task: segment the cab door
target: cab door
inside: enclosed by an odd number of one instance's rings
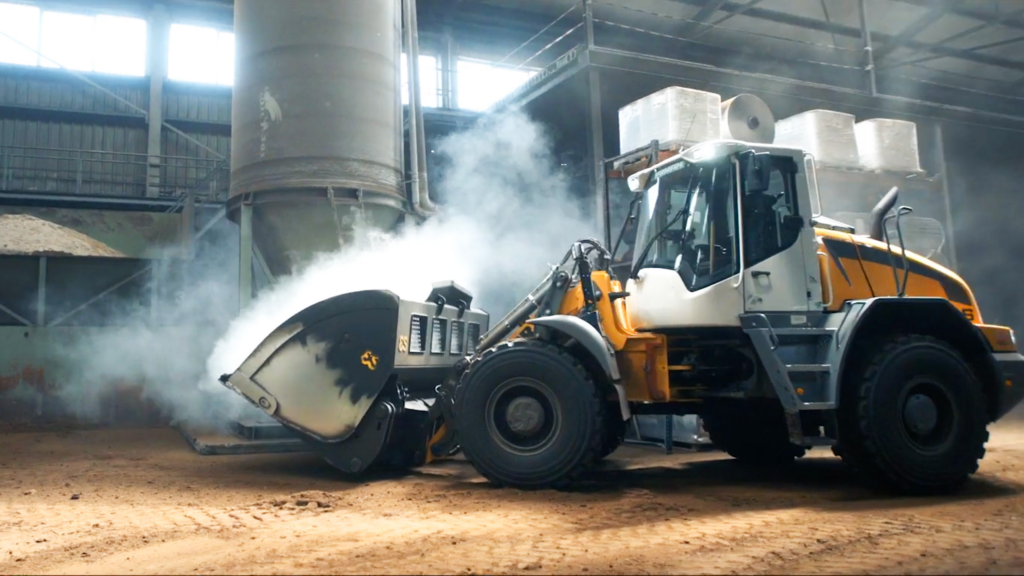
[[[811,309],[812,300],[820,300],[821,296],[813,242],[813,230],[809,227],[811,207],[799,199],[808,197],[797,163],[789,156],[771,155],[769,165],[770,175],[765,189],[745,177],[741,181],[740,191],[743,268],[743,285],[745,308],[748,312],[805,312]]]

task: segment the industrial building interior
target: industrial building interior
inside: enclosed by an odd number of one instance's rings
[[[991,426],[985,459],[962,494],[898,498],[861,487],[828,448],[816,448],[790,468],[764,470],[741,467],[710,445],[698,420],[673,416],[632,418],[626,443],[571,491],[492,488],[460,457],[407,471],[348,478],[216,380],[232,371],[293,312],[341,293],[382,288],[419,302],[437,281],[467,286],[493,325],[524,297],[573,241],[587,235],[618,249],[616,264],[628,267],[636,238],[620,233],[632,207],[626,176],[695,142],[693,117],[678,143],[628,133],[632,103],[669,88],[712,97],[715,114],[745,116],[733,132],[779,145],[790,121],[823,110],[859,129],[853,165],[821,165],[816,177],[823,214],[865,233],[871,210],[893,186],[914,213],[904,221],[905,246],[964,278],[989,324],[1024,330],[1024,306],[1019,299],[1024,132],[1024,4],[1016,0],[291,0],[0,0],[0,573],[1024,573],[1024,413],[1019,409]],[[910,167],[865,166],[860,126],[891,119],[912,132]],[[814,151],[826,160],[834,143],[826,136]]]

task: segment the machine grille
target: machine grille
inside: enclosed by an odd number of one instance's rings
[[[410,324],[410,333],[409,352],[412,354],[424,354],[427,336],[427,317],[420,315],[412,314]]]
[[[447,341],[447,320],[442,318],[434,318],[432,322],[431,345],[431,354],[444,354]]]
[[[456,321],[452,323],[449,349],[451,355],[458,355],[464,353],[465,341],[464,335],[465,331],[465,322]]]
[[[467,328],[466,340],[468,347],[467,353],[476,348],[479,343],[481,335],[480,332],[480,324],[472,322],[469,322]]]

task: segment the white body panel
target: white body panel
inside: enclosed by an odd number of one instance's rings
[[[817,190],[812,191],[808,183],[816,180],[816,175],[807,173],[813,170],[813,163],[806,162],[803,154],[792,154],[801,172],[795,180],[798,209],[804,221],[804,226],[796,243],[784,251],[744,270],[744,283],[746,310],[752,312],[780,312],[821,311],[823,297],[814,228],[811,220],[819,211],[815,201]],[[768,271],[769,275],[757,273]]]
[[[800,312],[809,310],[808,291],[815,300],[820,301],[821,295],[820,287],[815,279],[815,290],[810,290],[808,286],[810,280],[805,273],[805,262],[802,238],[790,248],[744,271],[744,288],[747,312]]]
[[[638,330],[683,327],[729,327],[740,326],[739,316],[743,309],[743,292],[735,286],[737,280],[735,276],[707,288],[692,293],[688,291],[678,273],[673,270],[654,268],[640,270],[637,279],[629,279],[625,290],[631,294],[625,301],[630,323]]]

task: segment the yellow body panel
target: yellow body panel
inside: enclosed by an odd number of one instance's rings
[[[1017,348],[1012,331],[1009,327],[990,325],[978,325],[979,328],[991,347],[993,352],[1016,352]]]
[[[668,370],[668,357],[667,342],[665,336],[637,332],[630,326],[623,298],[613,303],[607,294],[622,290],[621,283],[612,280],[607,271],[597,271],[592,274],[593,284],[601,295],[596,304],[603,331],[616,354],[616,359],[628,401],[667,401],[670,397]],[[577,315],[582,311],[584,300],[580,285],[576,284],[566,292],[557,314],[568,315]],[[512,334],[510,338],[515,337],[530,324],[526,323],[521,329]]]
[[[819,256],[819,262],[826,286],[823,301],[830,303],[827,310],[834,311],[840,309],[845,301],[875,297],[897,296],[896,279],[903,283],[904,271],[903,253],[899,247],[893,246],[890,252],[886,244],[869,238],[836,231],[816,229],[815,233],[823,244],[819,251],[828,255],[827,262],[825,257]],[[908,250],[907,257],[910,272],[907,277],[905,295],[911,297],[933,297],[947,299],[973,323],[980,325],[983,321],[975,299],[967,283],[954,272]],[[830,295],[829,284],[835,292],[835,298]]]
[[[669,340],[665,335],[637,332],[629,323],[625,299],[612,300],[606,295],[623,290],[620,282],[612,280],[608,272],[598,271],[592,274],[593,283],[600,294],[596,304],[602,328],[615,353],[627,399],[632,402],[668,401],[672,399],[669,375],[670,370],[686,370],[686,366],[669,366],[668,355]],[[903,281],[903,259],[901,249],[892,247],[892,261],[886,244],[868,238],[835,231],[816,229],[815,233],[820,241],[818,262],[825,279],[823,301],[829,303],[826,311],[838,311],[846,301],[898,295],[891,262],[895,261],[899,280]],[[956,273],[909,251],[907,256],[910,267],[905,295],[909,297],[936,297],[948,300],[982,331],[994,351],[1016,351],[1010,328],[984,325],[973,294],[967,284]],[[581,287],[578,283],[567,291],[557,314],[577,315],[582,311],[584,300]],[[529,323],[511,336],[516,337]]]

